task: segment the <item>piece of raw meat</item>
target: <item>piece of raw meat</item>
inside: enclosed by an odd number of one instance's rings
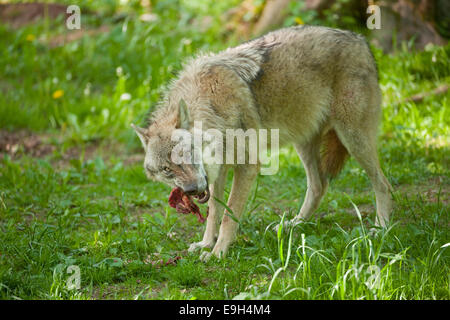
[[[176,209],[180,213],[187,214],[192,213],[198,217],[199,222],[203,223],[207,220],[202,215],[198,206],[193,202],[191,197],[183,192],[182,188],[175,188],[171,191],[168,202],[170,206]]]

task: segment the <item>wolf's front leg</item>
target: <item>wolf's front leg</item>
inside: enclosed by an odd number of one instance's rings
[[[224,257],[226,254],[230,246],[235,239],[238,226],[238,224],[235,220],[239,220],[244,210],[247,199],[254,181],[258,173],[258,165],[237,165],[235,169],[232,188],[228,202],[228,206],[233,212],[226,212],[223,217],[219,232],[219,236],[212,252],[204,252],[200,258],[204,261],[208,260],[212,254],[219,258]],[[230,217],[231,214],[234,218]]]
[[[208,202],[208,208],[209,208],[205,232],[202,241],[191,244],[188,250],[189,252],[193,252],[198,249],[207,248],[212,248],[216,242],[217,236],[217,230],[218,224],[220,217],[220,213],[223,209],[223,206],[216,201],[215,198],[219,199],[223,202],[224,187],[226,182],[226,178],[227,168],[225,166],[221,166],[218,176],[215,180],[210,187],[210,198]]]

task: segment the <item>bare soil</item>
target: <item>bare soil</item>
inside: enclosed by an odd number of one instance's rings
[[[26,130],[21,130],[12,132],[5,130],[0,130],[0,156],[7,154],[13,158],[19,157],[22,154],[27,154],[38,158],[43,157],[51,153],[55,150],[55,146],[48,143],[44,143],[48,136],[44,135],[39,135]]]
[[[52,4],[36,3],[15,3],[11,4],[0,4],[0,21],[6,23],[14,28],[19,28],[43,18],[47,17],[51,19],[56,19],[58,16],[63,15],[68,16],[66,12],[67,7],[66,5],[58,4],[50,3]]]

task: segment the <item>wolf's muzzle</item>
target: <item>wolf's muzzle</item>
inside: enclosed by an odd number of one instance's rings
[[[188,195],[197,195],[199,193],[198,188],[198,187],[197,183],[191,183],[187,185],[183,188],[184,193],[186,193]]]
[[[210,194],[208,182],[207,178],[205,175],[206,187],[203,191],[199,191],[198,184],[196,183],[192,183],[187,185],[183,188],[183,192],[190,196],[194,196],[198,201],[200,203],[205,203],[209,200],[210,196]]]

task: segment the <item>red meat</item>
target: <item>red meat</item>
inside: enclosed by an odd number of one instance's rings
[[[203,223],[207,220],[202,215],[198,206],[193,202],[191,197],[183,192],[182,188],[174,188],[171,192],[168,201],[169,205],[174,208],[180,213],[187,214],[192,213],[198,217],[199,222]]]

